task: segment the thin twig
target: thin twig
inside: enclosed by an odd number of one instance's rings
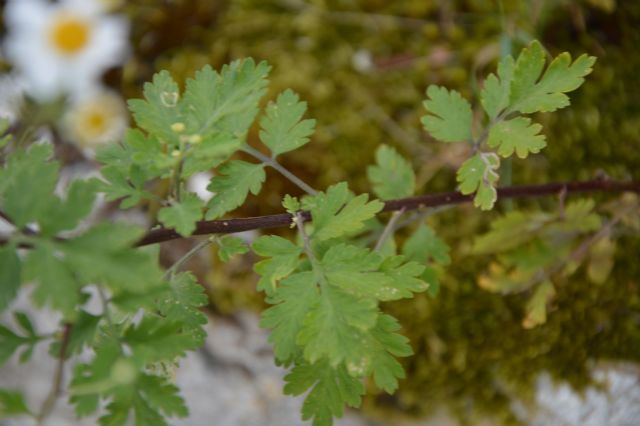
[[[506,187],[497,189],[499,198],[517,199],[556,195],[565,188],[567,194],[579,193],[602,192],[608,193],[627,192],[640,193],[640,181],[623,182],[606,180],[593,180],[590,181],[561,182],[537,185],[527,185]],[[197,223],[193,235],[226,234],[251,230],[287,227],[291,224],[293,217],[287,213],[256,217],[208,221],[201,221]],[[387,201],[382,211],[386,212],[399,210],[403,208],[407,211],[415,210],[427,207],[449,206],[471,202],[474,194],[464,195],[456,191],[452,191]],[[181,238],[180,234],[171,229],[160,228],[151,231],[138,241],[137,246],[143,246]],[[310,212],[300,212],[305,221],[311,220]]]
[[[564,189],[567,194],[600,192],[605,193],[636,192],[640,194],[640,181],[631,181],[625,182],[598,179],[587,181],[560,182],[536,185],[526,185],[497,188],[498,198],[507,199],[521,199],[557,195]],[[251,230],[286,227],[292,223],[293,215],[286,213],[256,217],[207,221],[198,221],[193,235],[228,234]],[[474,194],[464,195],[456,191],[452,191],[387,201],[382,212],[388,212],[403,209],[407,211],[422,209],[428,207],[451,206],[471,202]],[[150,231],[137,242],[135,246],[144,246],[182,238],[175,230],[161,227]],[[300,212],[305,221],[311,221],[311,216],[308,211]],[[29,248],[33,246],[27,242],[18,244],[19,248]],[[7,244],[8,240],[0,238],[0,246]],[[61,238],[57,238],[61,242],[65,240]]]
[[[385,227],[382,233],[375,246],[374,250],[379,252],[382,248],[386,242],[394,233],[396,229],[396,224],[400,217],[405,211],[404,207],[402,209],[394,212]]]
[[[205,240],[200,242],[196,245],[183,256],[174,263],[164,274],[163,279],[166,279],[173,276],[175,273],[183,264],[200,250],[217,240],[217,237],[215,236],[211,236]]]
[[[40,411],[36,417],[37,424],[42,425],[47,417],[52,411],[61,393],[64,376],[64,367],[67,349],[73,327],[73,323],[65,323],[63,329],[57,365],[54,375],[52,386],[50,391],[42,406]]]
[[[317,195],[318,192],[299,178],[293,174],[274,159],[263,154],[259,151],[250,146],[245,144],[242,149],[245,152],[251,155],[265,164],[276,170],[290,181],[308,194],[313,196]]]

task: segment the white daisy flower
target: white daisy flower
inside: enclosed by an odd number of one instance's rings
[[[17,71],[23,74],[29,94],[40,101],[46,101],[67,93],[76,94],[85,91],[94,86],[103,72],[110,67],[123,63],[128,50],[128,22],[120,17],[105,15],[102,0],[64,0],[54,3],[43,0],[10,0],[5,8],[5,21],[8,31],[5,49],[7,58],[13,63]]]
[[[103,89],[73,100],[63,119],[63,128],[66,137],[80,146],[87,155],[92,156],[97,146],[106,143],[119,141],[123,136],[128,124],[128,116],[125,104],[121,97],[113,91]]]

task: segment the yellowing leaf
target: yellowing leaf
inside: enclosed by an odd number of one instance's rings
[[[533,328],[546,322],[547,312],[547,305],[555,295],[555,289],[553,285],[550,281],[546,280],[539,284],[526,306],[526,315],[522,322],[522,326],[527,329]]]
[[[496,172],[500,163],[499,157],[492,153],[478,153],[464,162],[457,173],[457,179],[461,193],[466,195],[476,192],[474,199],[474,205],[484,210],[490,210],[497,199],[497,193],[495,186],[499,178]]]

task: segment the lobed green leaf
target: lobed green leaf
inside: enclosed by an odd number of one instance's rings
[[[301,120],[307,108],[306,102],[300,102],[297,94],[290,90],[287,90],[279,95],[275,103],[271,102],[266,109],[266,115],[261,119],[260,124],[261,125],[260,138],[265,145],[271,150],[273,158],[283,153],[294,150],[308,143],[310,137],[313,133],[315,129],[315,120],[311,119]]]
[[[428,87],[426,94],[428,98],[423,104],[425,108],[430,114],[422,117],[421,121],[425,129],[435,138],[444,142],[457,142],[470,141],[472,138],[472,111],[471,106],[468,101],[461,96],[460,93],[454,90],[450,91],[443,87],[432,85]]]

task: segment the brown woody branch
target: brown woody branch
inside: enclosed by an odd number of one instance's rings
[[[631,192],[640,193],[640,181],[623,182],[599,179],[601,180],[561,182],[537,185],[526,185],[498,188],[498,199],[507,199],[530,198],[560,194],[563,190],[566,194],[596,192],[616,193],[621,192]],[[285,213],[279,214],[248,218],[206,221],[198,222],[193,235],[226,234],[250,230],[284,227],[292,224],[292,215]],[[472,201],[473,195],[464,195],[456,191],[453,191],[386,201],[383,212],[396,211],[403,209],[406,211],[415,210],[420,208],[459,204]],[[143,246],[167,241],[183,237],[172,229],[160,228],[149,231],[136,245]],[[311,220],[310,212],[301,212],[305,221]]]

